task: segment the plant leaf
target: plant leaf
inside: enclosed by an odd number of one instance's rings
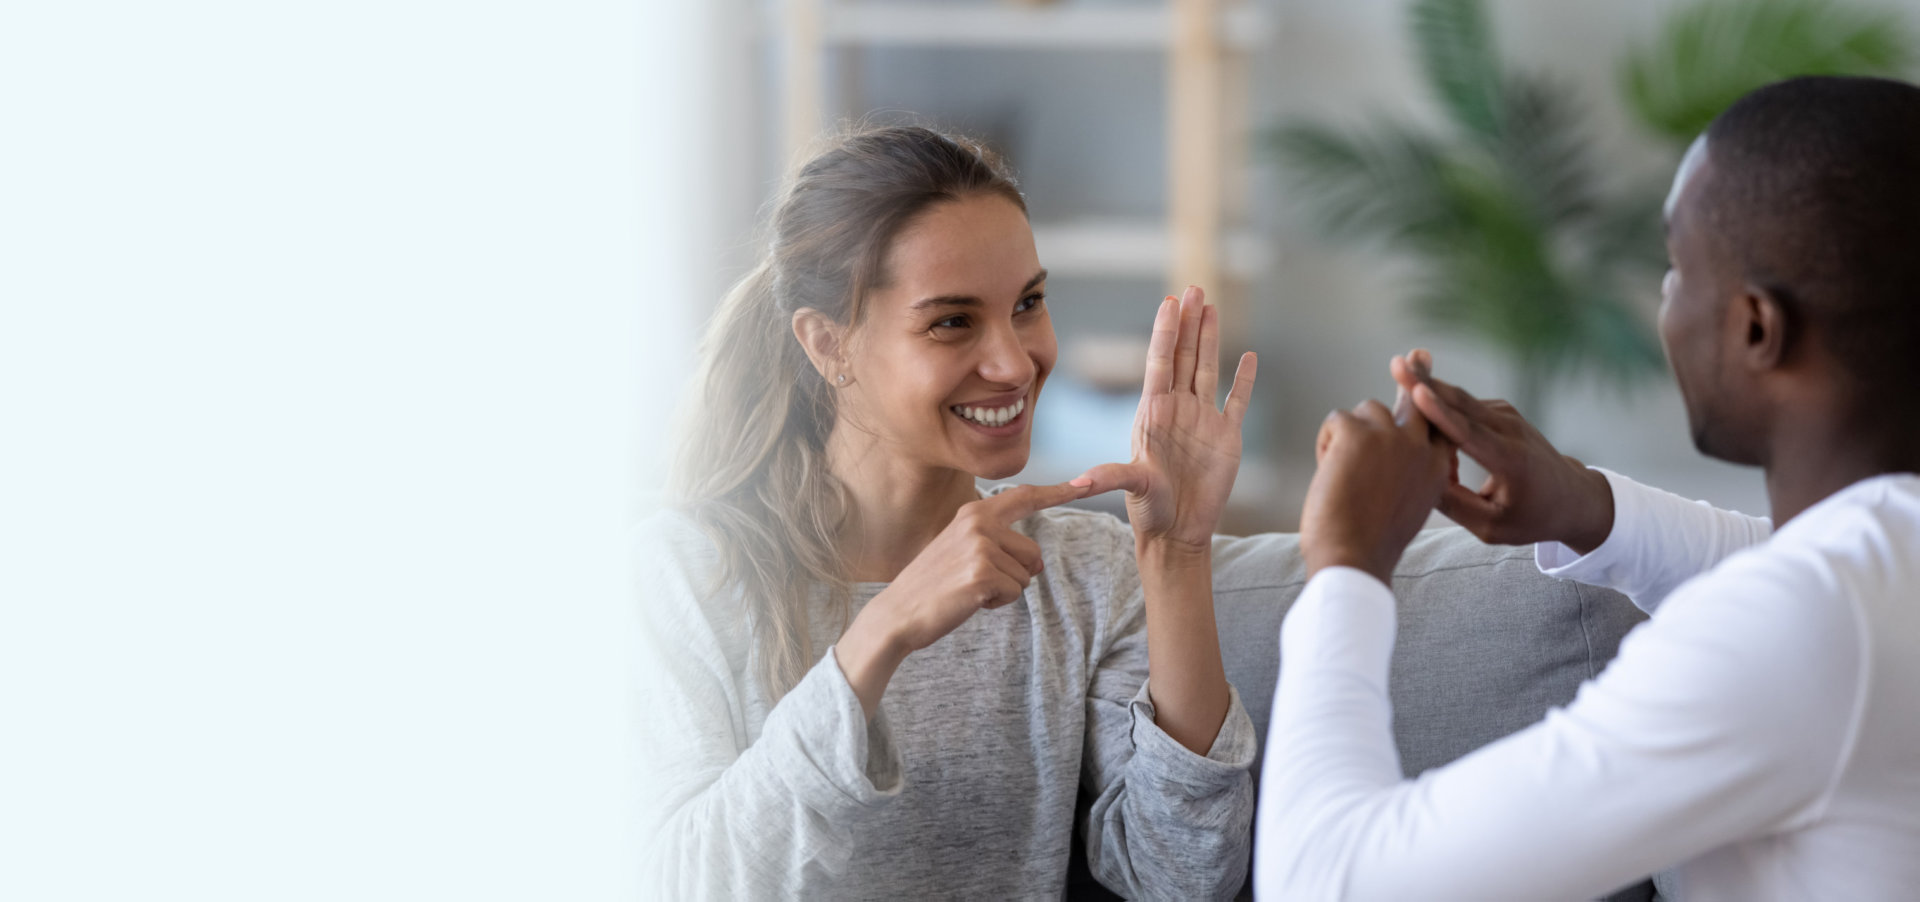
[[[1410,10],[1412,38],[1430,86],[1453,121],[1470,133],[1492,137],[1502,130],[1501,67],[1482,0],[1416,0]]]
[[[1505,129],[1493,146],[1495,160],[1529,204],[1543,228],[1582,220],[1593,213],[1598,202],[1594,171],[1589,160],[1589,140],[1577,125],[1581,110],[1571,90],[1540,77],[1515,77],[1507,80],[1502,95]]]
[[[1418,246],[1437,230],[1443,229],[1446,216],[1441,192],[1440,153],[1427,138],[1397,127],[1377,127],[1368,132],[1345,132],[1317,123],[1286,124],[1267,133],[1266,149],[1291,173],[1291,184],[1303,204],[1330,234],[1342,237],[1382,237],[1390,244]]]
[[[1859,75],[1898,76],[1916,62],[1913,40],[1892,11],[1853,8],[1823,0],[1706,0],[1671,13],[1655,39],[1629,53],[1621,67],[1621,79],[1628,104],[1640,120],[1657,133],[1683,144],[1703,132],[1712,119],[1741,96],[1768,83],[1799,75]]]

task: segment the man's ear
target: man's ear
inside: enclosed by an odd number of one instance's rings
[[[1785,362],[1788,347],[1796,337],[1792,333],[1793,326],[1784,303],[1774,292],[1749,284],[1735,305],[1737,324],[1744,334],[1742,355],[1751,369],[1762,371],[1778,368]]]
[[[845,379],[844,350],[844,328],[825,314],[813,308],[802,308],[795,311],[791,320],[793,333],[816,370],[830,385],[838,378]]]

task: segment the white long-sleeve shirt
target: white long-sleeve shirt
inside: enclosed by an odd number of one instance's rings
[[[1256,821],[1255,888],[1262,899],[1507,899],[1592,898],[1674,865],[1686,899],[1912,899],[1920,892],[1920,475],[1887,475],[1861,481],[1819,502],[1773,534],[1768,521],[1712,509],[1607,473],[1615,495],[1616,523],[1606,543],[1582,558],[1560,544],[1539,545],[1536,556],[1546,574],[1619,589],[1654,617],[1628,636],[1611,666],[1542,722],[1411,780],[1402,779],[1390,730],[1388,662],[1396,627],[1388,587],[1356,569],[1327,568],[1310,581],[1282,628],[1282,660]]]

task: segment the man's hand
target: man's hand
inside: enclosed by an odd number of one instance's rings
[[[1439,498],[1439,511],[1488,543],[1511,544],[1558,541],[1583,555],[1598,547],[1611,532],[1614,515],[1612,491],[1604,476],[1571,457],[1559,453],[1511,404],[1498,400],[1483,401],[1431,375],[1431,354],[1417,349],[1405,357],[1395,357],[1390,365],[1393,377],[1421,414],[1443,435],[1486,469],[1490,475],[1477,493],[1458,483],[1457,473]]]
[[[1405,404],[1399,418],[1384,405],[1370,400],[1349,411],[1333,411],[1323,423],[1317,442],[1317,469],[1306,495],[1301,524],[1301,546],[1309,576],[1328,566],[1356,567],[1387,583],[1402,552],[1424,523],[1450,480],[1453,448],[1445,439],[1431,435],[1428,422],[1417,408]]]

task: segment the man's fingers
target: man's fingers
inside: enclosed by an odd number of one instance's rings
[[[1413,387],[1423,381],[1412,365],[1403,357],[1397,355],[1390,359],[1389,367],[1390,373],[1396,384],[1401,390],[1410,392]]]
[[[1431,381],[1432,359],[1430,352],[1416,348],[1403,357],[1402,361],[1415,381],[1425,382]]]
[[[1482,410],[1483,404],[1478,398],[1459,386],[1428,375],[1417,380],[1431,389],[1451,406],[1471,414],[1477,414]]]
[[[1397,402],[1394,419],[1396,426],[1409,436],[1419,441],[1430,441],[1433,437],[1429,422],[1417,406],[1407,399],[1404,404]],[[1440,446],[1446,443],[1435,443]],[[1404,405],[1404,410],[1399,409]]]
[[[1316,464],[1322,463],[1341,433],[1357,428],[1358,419],[1352,412],[1335,409],[1324,419],[1316,440]]]
[[[1093,467],[1068,484],[1080,483],[1086,496],[1097,495],[1116,490],[1123,490],[1136,494],[1144,494],[1150,485],[1146,470],[1133,464],[1109,463]]]
[[[1437,507],[1440,513],[1476,534],[1480,534],[1488,528],[1498,513],[1498,507],[1479,494],[1455,482],[1448,485],[1441,495]]]
[[[1384,426],[1394,426],[1394,417],[1392,411],[1375,399],[1368,399],[1355,406],[1352,411],[1354,415],[1375,425]]]
[[[1172,380],[1172,390],[1176,392],[1193,390],[1195,383],[1195,365],[1198,358],[1199,336],[1204,305],[1204,295],[1197,287],[1189,286],[1182,295],[1180,302],[1179,329],[1173,365]]]
[[[1219,311],[1217,307],[1206,304],[1202,309],[1199,327],[1198,352],[1193,387],[1194,393],[1209,404],[1215,403],[1219,371]]]
[[[1404,422],[1409,410],[1413,409],[1410,393],[1406,385],[1396,385],[1395,397],[1391,408],[1391,412],[1395,422]]]
[[[1149,344],[1146,371],[1143,387],[1143,397],[1168,392],[1172,385],[1175,351],[1179,334],[1179,303],[1169,295],[1163,301],[1155,317]]]
[[[1240,428],[1250,404],[1250,397],[1256,380],[1258,359],[1254,352],[1244,352],[1238,363],[1232,386],[1225,403],[1224,411],[1230,422],[1236,429]]]
[[[1479,460],[1486,450],[1480,447],[1479,433],[1481,428],[1464,412],[1444,402],[1429,383],[1418,383],[1411,389],[1414,406],[1431,425],[1471,456]]]
[[[985,508],[993,520],[1001,525],[1008,525],[1042,510],[1078,499],[1090,494],[1085,486],[1069,482],[1052,485],[1020,485],[976,502]]]

